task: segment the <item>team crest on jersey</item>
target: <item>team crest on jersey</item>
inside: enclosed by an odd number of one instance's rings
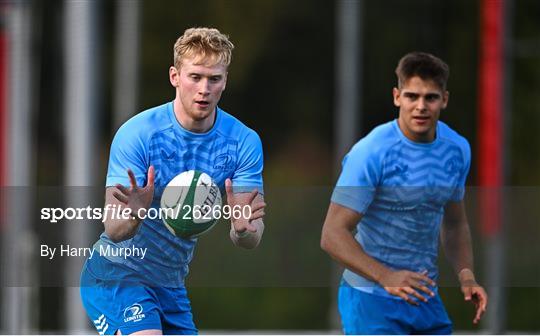
[[[457,159],[455,158],[451,158],[446,164],[445,169],[447,173],[451,176],[457,174],[459,170],[459,163]]]
[[[401,177],[405,179],[408,177],[408,165],[402,164],[404,165],[396,164],[394,168],[393,174],[394,174]]]
[[[174,151],[167,152],[165,149],[161,149],[161,154],[163,159],[166,160],[172,160],[176,159],[176,151],[172,150]]]
[[[145,318],[145,315],[143,314],[143,310],[142,306],[138,303],[136,303],[124,309],[124,322],[137,322]]]
[[[233,169],[234,167],[234,163],[231,155],[225,153],[216,157],[213,169],[228,170]]]

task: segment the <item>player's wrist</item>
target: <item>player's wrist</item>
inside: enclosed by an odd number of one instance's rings
[[[458,273],[458,278],[461,284],[462,283],[469,283],[473,282],[476,283],[476,280],[473,271],[469,268],[462,268]]]
[[[141,223],[144,219],[146,213],[146,209],[140,208],[142,209],[136,210],[138,211],[132,210],[130,211],[131,220],[137,225]]]
[[[141,211],[139,211],[131,210],[130,214],[132,219],[139,221],[142,220],[142,219],[139,212]]]
[[[391,271],[390,270],[385,268],[381,268],[378,272],[375,273],[372,277],[377,283],[384,287],[384,278],[385,280]]]

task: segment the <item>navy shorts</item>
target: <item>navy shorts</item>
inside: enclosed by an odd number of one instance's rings
[[[185,287],[172,288],[144,286],[140,284],[133,284],[117,281],[106,281],[96,278],[85,264],[81,276],[81,296],[84,308],[100,335],[113,335],[119,330],[124,334],[130,334],[141,330],[154,329],[162,330],[163,334],[197,334],[198,332],[194,324],[190,304]]]
[[[411,305],[402,299],[389,297],[368,293],[352,287],[343,280],[338,291],[338,305],[344,334],[368,334],[372,335],[383,334],[431,334],[452,334],[452,324],[438,294],[434,297],[429,299],[427,303],[420,302],[418,306]]]

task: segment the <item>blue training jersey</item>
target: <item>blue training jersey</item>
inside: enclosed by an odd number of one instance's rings
[[[447,202],[463,200],[464,188],[470,165],[470,148],[467,140],[458,134],[440,120],[437,125],[435,141],[428,143],[417,143],[407,139],[400,129],[396,119],[376,128],[352,147],[342,162],[342,171],[332,195],[332,202],[352,209],[364,215],[357,226],[356,239],[368,255],[394,270],[427,271],[429,277],[438,281],[437,258],[440,227]],[[343,277],[351,285],[364,291],[387,296],[391,296],[379,285],[349,270],[345,270]]]
[[[223,192],[226,178],[232,178],[234,192],[245,192],[257,189],[263,194],[263,183],[262,179],[263,161],[262,144],[257,133],[223,110],[216,108],[216,119],[212,128],[206,133],[194,133],[184,129],[176,119],[173,108],[173,103],[169,102],[136,115],[119,128],[112,142],[106,182],[107,187],[118,185],[130,186],[127,168],[134,172],[138,186],[146,186],[148,169],[152,164],[155,169],[155,191],[151,207],[159,209],[161,196],[166,185],[178,174],[185,171],[195,169],[206,173],[213,178]],[[154,286],[181,287],[188,272],[188,265],[192,258],[196,239],[185,239],[175,236],[166,228],[161,219],[148,219],[143,220],[136,235],[132,238],[118,243],[112,242],[104,231],[94,246],[95,251],[105,251],[108,246],[113,249],[135,247],[146,250],[145,258],[104,255],[95,256],[88,261],[88,268],[97,277],[103,279],[125,279],[131,281],[139,280]]]

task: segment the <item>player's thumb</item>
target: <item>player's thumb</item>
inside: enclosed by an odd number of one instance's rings
[[[227,196],[228,197],[232,197],[233,191],[232,186],[232,182],[230,178],[227,178],[225,181],[225,189]]]
[[[472,297],[471,295],[471,291],[470,288],[465,288],[463,291],[465,301],[470,301]]]

